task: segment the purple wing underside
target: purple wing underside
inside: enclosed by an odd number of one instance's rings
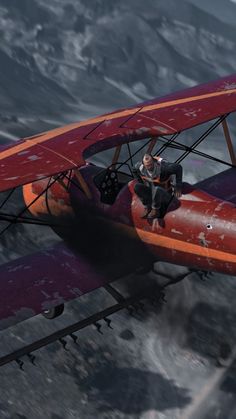
[[[102,274],[95,270],[92,264],[82,256],[76,254],[72,251],[62,242],[50,249],[29,255],[0,266],[0,329],[6,328],[14,324],[36,315],[52,307],[73,299],[103,286],[107,283],[114,279],[109,275]]]

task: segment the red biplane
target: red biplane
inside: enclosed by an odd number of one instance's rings
[[[26,256],[1,266],[0,297],[0,324],[2,328],[42,312],[49,317],[55,317],[62,312],[64,302],[76,298],[97,288],[104,287],[117,299],[117,304],[109,310],[105,310],[54,336],[1,359],[1,365],[32,351],[49,342],[69,334],[75,339],[74,331],[92,323],[105,318],[109,326],[108,315],[121,308],[132,304],[133,300],[124,300],[109,283],[140,268],[150,268],[155,261],[159,260],[186,266],[191,269],[236,275],[236,212],[235,173],[236,161],[227,122],[228,115],[236,109],[236,74],[218,80],[124,109],[23,139],[12,145],[2,148],[0,154],[0,192],[9,191],[0,208],[0,219],[11,224],[16,222],[33,223],[40,225],[50,225],[63,240],[58,244],[44,251]],[[197,184],[184,183],[182,196],[178,201],[174,196],[170,203],[163,221],[142,219],[143,206],[134,192],[135,181],[131,168],[141,150],[159,156],[168,148],[178,148],[182,153],[176,162],[181,163],[190,153],[227,165],[228,169]],[[231,159],[227,162],[196,149],[221,123]],[[8,214],[3,207],[14,193],[16,187],[22,187],[25,208],[16,215]],[[178,138],[183,131],[210,121],[208,128],[191,144],[184,145]],[[91,162],[92,156],[109,149],[114,149],[113,155],[106,168]],[[8,230],[5,226],[0,235]]]

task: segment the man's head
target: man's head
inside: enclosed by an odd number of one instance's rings
[[[149,154],[145,154],[143,157],[143,161],[144,167],[148,170],[153,170],[154,166],[154,161],[153,157]]]

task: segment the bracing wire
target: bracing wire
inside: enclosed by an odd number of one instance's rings
[[[11,189],[7,196],[3,201],[0,206],[0,208],[1,210],[4,206],[9,200],[12,195],[16,189],[17,188],[12,188],[14,189]]]
[[[151,142],[152,138],[151,137],[148,141],[135,152],[132,154],[132,158],[136,155],[143,149]],[[120,163],[120,164],[116,169],[117,172],[122,166],[126,164],[130,161],[130,156],[129,158],[124,161],[125,162]]]
[[[185,151],[182,156],[179,157],[176,161],[176,163],[180,163],[182,161],[198,146],[214,129],[224,120],[225,120],[228,115],[228,114],[222,116],[210,127],[193,143],[191,147],[189,147],[189,150]]]
[[[11,220],[7,226],[3,229],[0,232],[0,236],[2,236],[12,225],[17,223],[21,221],[17,221],[22,218],[21,216],[40,198],[43,194],[47,192],[50,187],[63,175],[65,174],[63,173],[61,173],[57,176],[55,176],[52,182],[48,182],[47,187],[28,205],[18,214],[14,216],[14,221]],[[40,222],[41,221],[36,220],[36,224],[39,222],[41,226],[42,225]],[[4,215],[7,216],[7,214]],[[7,221],[6,219],[5,221]],[[50,225],[51,227],[51,224]]]
[[[227,118],[228,114],[222,116],[209,127],[191,146],[188,146],[176,141],[176,138],[179,136],[180,132],[174,134],[168,139],[163,136],[159,136],[159,139],[166,142],[153,154],[155,155],[159,155],[169,147],[183,151],[183,154],[176,160],[176,164],[182,161],[191,153],[195,154],[213,161],[227,165],[234,168],[235,166],[225,161],[209,155],[206,153],[196,150],[196,148],[218,125]],[[46,188],[27,206],[17,215],[8,214],[4,212],[0,212],[0,221],[5,221],[10,223],[0,232],[0,236],[4,234],[13,224],[20,223],[25,223],[52,227],[60,225],[49,223],[29,217],[22,216],[36,201],[50,189],[52,185],[60,179],[66,178],[68,180],[67,189],[71,183],[81,191],[80,186],[74,181],[72,176],[73,172],[71,169],[69,172],[63,172],[56,176],[50,177]],[[122,166],[127,164],[130,161],[133,167],[133,158],[151,142],[152,136],[148,141],[132,154],[131,152],[129,142],[127,145],[129,156],[124,162],[116,163],[119,165],[116,169],[117,172]],[[7,196],[0,205],[0,211],[9,200],[16,188],[12,188]]]

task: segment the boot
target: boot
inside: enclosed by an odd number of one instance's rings
[[[151,210],[151,207],[145,207],[143,214],[142,213],[141,218],[147,218],[147,217]]]

